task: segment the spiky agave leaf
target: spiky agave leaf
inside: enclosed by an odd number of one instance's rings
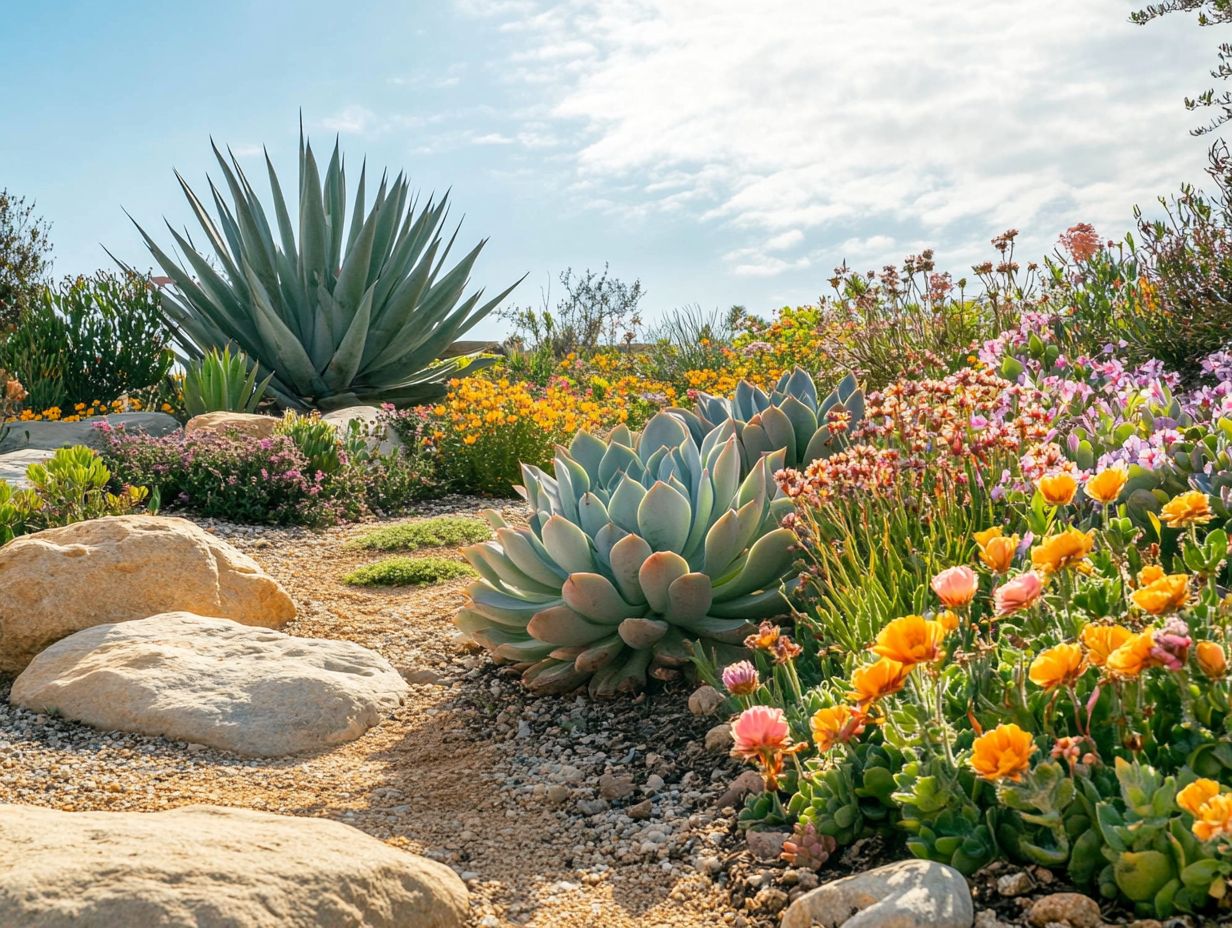
[[[389,402],[402,407],[427,402],[442,396],[449,378],[467,375],[491,362],[474,355],[438,360],[447,347],[499,304],[516,285],[481,304],[482,290],[463,298],[484,239],[447,270],[443,268],[458,231],[444,239],[448,196],[419,203],[404,175],[381,179],[369,207],[365,198],[366,170],[362,169],[348,220],[345,168],[336,142],[323,176],[311,147],[301,133],[295,220],[267,153],[266,163],[273,207],[273,221],[233,154],[214,151],[229,199],[211,182],[214,216],[178,172],[176,176],[214,256],[206,258],[188,237],[167,226],[183,264],[137,227],[155,260],[175,286],[164,291],[163,310],[184,352],[194,359],[235,344],[271,378],[268,391],[287,407],[331,409],[361,403]]]
[[[781,376],[772,392],[768,394],[748,381],[740,381],[733,397],[725,398],[699,393],[693,410],[670,410],[685,420],[698,445],[718,426],[728,422],[740,445],[744,467],[747,471],[763,454],[782,449],[786,466],[800,468],[846,447],[849,434],[864,418],[864,396],[853,374],[846,375],[829,395],[820,398],[811,375],[799,366]]]
[[[568,448],[557,448],[552,473],[524,466],[524,494],[532,508],[527,528],[498,525],[496,538],[463,550],[480,577],[468,587],[468,601],[456,620],[459,627],[500,661],[522,667],[524,682],[538,692],[566,692],[588,682],[591,693],[600,697],[641,688],[649,675],[665,679],[676,675],[690,657],[690,644],[698,642],[706,652],[732,653],[751,629],[753,621],[786,612],[784,593],[793,587],[792,533],[778,527],[791,502],[778,496],[772,473],[783,465],[782,449],[763,456],[742,479],[740,452],[731,424],[722,424],[697,442],[682,417],[666,411],[651,419],[639,435],[616,429],[607,441],[580,431]]]

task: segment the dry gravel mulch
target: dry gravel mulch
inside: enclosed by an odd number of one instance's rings
[[[72,810],[148,811],[204,803],[336,819],[405,849],[447,862],[472,889],[473,925],[579,928],[758,926],[778,921],[758,904],[734,909],[724,862],[740,856],[730,816],[717,813],[716,800],[741,771],[721,750],[705,750],[704,735],[717,720],[694,718],[687,710],[688,687],[682,685],[623,702],[596,703],[584,698],[532,698],[507,674],[460,640],[451,620],[467,580],[403,589],[348,587],[339,579],[349,571],[384,555],[345,547],[372,525],[342,526],[321,532],[201,523],[245,551],[285,585],[301,610],[288,633],[355,641],[386,656],[411,684],[410,697],[397,713],[358,740],[326,752],[271,760],[241,758],[198,745],[103,731],[15,709],[7,703],[8,681],[0,681],[0,800]],[[433,502],[423,514],[479,512],[489,501],[456,498]],[[511,502],[505,516],[515,520],[522,510]]]

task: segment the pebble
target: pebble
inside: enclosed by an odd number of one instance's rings
[[[1050,925],[1059,924],[1065,928],[1097,928],[1102,922],[1100,906],[1095,900],[1083,894],[1071,892],[1059,892],[1037,899],[1028,911],[1027,920],[1035,928],[1046,928]]]
[[[704,685],[697,688],[689,697],[688,704],[690,712],[697,716],[709,716],[715,714],[725,701],[725,697],[711,685]]]
[[[625,798],[633,793],[636,788],[632,777],[627,775],[614,775],[606,772],[599,778],[599,790],[602,797],[608,800],[616,800]]]
[[[1030,875],[1023,871],[1017,871],[1002,876],[997,879],[996,888],[1000,896],[1009,897],[1019,896],[1029,891],[1033,885]]]
[[[704,740],[705,750],[713,752],[727,751],[734,743],[729,723],[722,723],[714,726],[706,732]]]

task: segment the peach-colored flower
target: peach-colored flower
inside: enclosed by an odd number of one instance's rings
[[[1010,570],[1021,538],[1016,534],[1005,536],[1000,527],[994,527],[974,534],[974,537],[979,547],[979,556],[982,563],[995,573],[1004,573]]]
[[[979,578],[972,569],[963,565],[947,568],[933,577],[930,586],[944,605],[951,608],[960,608],[969,604],[977,593],[979,585]]]
[[[1223,648],[1214,641],[1199,641],[1195,647],[1195,660],[1199,668],[1204,674],[1212,679],[1222,677],[1227,671],[1227,657]]]
[[[1094,501],[1105,505],[1113,503],[1118,499],[1128,480],[1128,472],[1123,466],[1115,466],[1102,471],[1089,478],[1084,485],[1084,491],[1087,497]]]
[[[804,744],[793,744],[790,734],[790,729],[781,708],[756,705],[744,710],[732,724],[733,749],[732,755],[761,766],[767,791],[777,789],[784,757],[803,748]]]
[[[1100,625],[1088,624],[1082,629],[1081,640],[1087,651],[1089,662],[1097,667],[1103,667],[1112,653],[1133,636],[1133,632],[1121,625]]]
[[[811,716],[811,732],[818,751],[824,753],[837,743],[844,742],[857,735],[863,727],[864,717],[862,713],[849,706],[836,706],[820,709]]]
[[[952,632],[958,629],[960,622],[959,616],[954,612],[948,609],[938,613],[935,617],[936,621],[939,622],[947,633]]]
[[[1215,516],[1210,507],[1208,495],[1200,491],[1188,491],[1175,497],[1163,506],[1160,513],[1160,520],[1172,528],[1182,528],[1194,525],[1203,524],[1212,520]]]
[[[893,620],[882,629],[871,649],[877,655],[909,666],[918,663],[929,663],[938,659],[942,653],[941,647],[947,631],[939,621],[926,619],[918,615],[910,615]]]
[[[1043,577],[1032,570],[1012,578],[994,591],[993,597],[997,615],[1002,616],[1009,615],[1024,610],[1035,604],[1041,596],[1043,588]]]
[[[872,664],[853,670],[851,681],[852,691],[848,696],[863,707],[883,697],[902,690],[912,667],[887,658],[881,658]]]
[[[1063,686],[1072,686],[1086,669],[1086,661],[1080,645],[1071,643],[1061,643],[1040,653],[1030,665],[1028,675],[1032,682],[1046,690],[1051,690]]]

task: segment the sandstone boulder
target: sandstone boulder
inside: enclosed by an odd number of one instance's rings
[[[248,557],[185,519],[131,515],[91,520],[23,536],[0,548],[0,672],[14,673],[21,670],[34,655],[53,642],[85,627],[143,618],[175,609],[230,619],[249,625],[280,627],[295,616],[295,606],[282,587]]]
[[[288,817],[247,810],[197,806],[155,813],[111,812],[62,812],[36,807],[0,804],[0,842],[8,849],[0,868],[0,925],[48,928],[304,928],[462,928],[469,903],[465,885],[448,867],[394,848],[350,826],[324,819]]]
[[[189,419],[185,426],[185,435],[205,434],[229,435],[257,439],[271,438],[280,420],[271,416],[222,411],[217,411],[199,415]]]
[[[974,921],[974,908],[969,888],[961,873],[948,865],[922,860],[904,860],[827,883],[803,895],[791,904],[783,918],[780,928],[955,928],[971,928]]]
[[[40,450],[55,450],[62,447],[84,445],[99,450],[106,447],[104,433],[97,427],[105,422],[113,429],[121,429],[128,433],[144,433],[158,437],[179,430],[181,424],[173,417],[161,412],[130,412],[90,418],[75,422],[55,421],[15,422],[0,428],[0,453],[31,449]]]
[[[49,712],[105,730],[121,730],[201,744],[250,756],[274,756],[318,750],[356,739],[402,703],[408,686],[384,657],[353,642],[293,637],[274,630],[248,627],[228,620],[177,612],[86,629],[55,643],[36,656],[11,686],[11,702],[34,711]]]

